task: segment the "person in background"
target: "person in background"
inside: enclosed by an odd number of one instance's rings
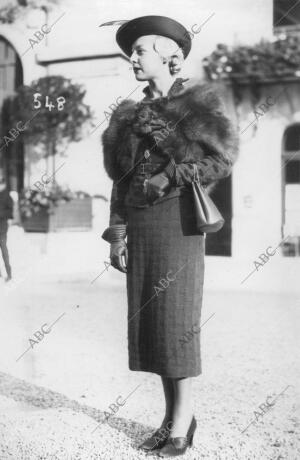
[[[0,171],[0,246],[5,267],[7,275],[5,281],[10,281],[12,277],[11,268],[9,260],[9,256],[7,244],[8,219],[13,219],[13,201],[9,193],[7,188],[5,179]]]

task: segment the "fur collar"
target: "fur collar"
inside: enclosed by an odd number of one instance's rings
[[[238,153],[238,133],[225,114],[224,107],[212,84],[203,84],[199,80],[189,79],[176,79],[167,96],[151,100],[149,92],[145,91],[146,97],[138,103],[132,100],[124,100],[112,114],[109,125],[102,135],[105,168],[110,178],[116,180],[131,170],[135,166],[137,152],[142,140],[148,139],[149,146],[153,146],[153,132],[157,132],[171,122],[169,127],[177,126],[159,145],[166,160],[173,157],[176,163],[194,161],[203,158],[203,150],[206,155],[216,155],[231,166],[236,160]]]

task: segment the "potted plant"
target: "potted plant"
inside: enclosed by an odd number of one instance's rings
[[[21,214],[26,220],[25,226],[33,231],[35,224],[37,232],[42,228],[52,229],[51,218],[48,223],[47,215],[52,215],[54,220],[55,213],[60,213],[60,206],[64,206],[64,211],[67,222],[75,216],[68,218],[67,212],[73,212],[73,206],[65,206],[69,192],[65,191],[65,196],[61,197],[62,189],[57,186],[56,175],[56,157],[62,156],[68,144],[82,139],[91,123],[93,118],[90,107],[84,103],[85,91],[81,85],[75,84],[69,79],[61,76],[51,76],[41,78],[33,82],[30,87],[23,85],[18,88],[15,95],[5,99],[2,110],[4,129],[7,133],[12,126],[20,126],[23,130],[12,142],[24,142],[28,145],[38,146],[40,155],[45,159],[47,174],[51,175],[52,188],[47,191],[31,191],[31,197],[27,196],[29,191],[25,189],[22,195],[22,205]],[[86,214],[92,216],[89,211],[91,207],[90,198],[86,197],[84,201],[77,202],[79,207],[86,205]],[[78,196],[73,194],[69,200],[78,200]],[[46,205],[46,201],[52,203],[50,207]],[[32,225],[28,224],[31,218]],[[78,227],[82,224],[80,220]],[[22,128],[20,124],[22,120]]]

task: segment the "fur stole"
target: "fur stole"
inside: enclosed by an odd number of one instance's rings
[[[225,114],[224,107],[212,84],[204,84],[197,80],[189,79],[180,89],[169,93],[169,96],[156,99],[144,99],[138,103],[132,100],[123,100],[112,114],[108,128],[102,133],[102,140],[104,156],[104,167],[111,179],[116,180],[131,171],[134,167],[139,146],[142,140],[149,139],[148,148],[156,144],[167,162],[172,156],[176,163],[194,162],[208,155],[215,155],[229,165],[233,165],[238,155],[238,135],[236,130]]]

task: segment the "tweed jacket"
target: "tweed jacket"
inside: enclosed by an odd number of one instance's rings
[[[201,183],[210,189],[218,180],[229,175],[238,154],[238,138],[237,131],[225,113],[225,109],[213,85],[203,83],[198,80],[177,78],[166,96],[152,99],[149,86],[144,89],[146,97],[139,102],[127,99],[121,102],[111,116],[108,128],[103,132],[102,137],[105,170],[113,181],[110,209],[110,225],[126,224],[126,206],[140,202],[134,196],[142,193],[142,189],[130,187],[136,178],[136,170],[139,164],[144,161],[144,152],[149,152],[154,156],[157,167],[153,174],[163,171],[168,175],[172,189],[167,195],[155,201],[155,204],[178,194],[183,189],[189,188],[194,177],[193,164],[196,164]]]

